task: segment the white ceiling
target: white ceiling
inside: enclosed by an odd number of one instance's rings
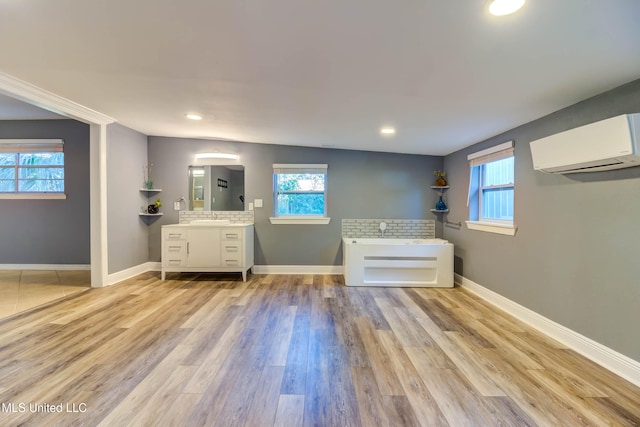
[[[520,13],[500,18],[488,15],[486,0],[267,0],[134,0],[87,1],[83,0],[5,0],[0,3],[0,71],[6,73],[117,119],[120,123],[148,135],[225,139],[250,142],[440,155],[444,155],[640,77],[640,0],[528,0]],[[377,131],[386,124],[398,128],[395,137],[382,137]],[[188,122],[183,116],[190,111],[205,116],[201,122]]]

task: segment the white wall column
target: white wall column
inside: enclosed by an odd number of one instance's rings
[[[90,124],[90,214],[91,232],[91,287],[102,287],[108,284],[107,203],[107,133],[105,124]]]

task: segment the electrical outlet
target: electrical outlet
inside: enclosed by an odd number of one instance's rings
[[[253,211],[254,209],[254,204],[250,202],[249,205],[248,209],[249,211]]]
[[[179,211],[181,207],[181,202],[174,202],[174,210]]]

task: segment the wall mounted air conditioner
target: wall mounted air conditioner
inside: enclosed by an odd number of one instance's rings
[[[530,142],[534,170],[550,173],[574,173],[610,170],[636,166],[640,166],[640,113],[618,116],[589,124]]]

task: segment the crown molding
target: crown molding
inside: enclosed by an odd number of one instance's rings
[[[5,73],[0,72],[0,93],[10,96],[19,100],[36,106],[49,111],[84,122],[92,124],[105,125],[116,122],[116,120],[108,116],[69,100]]]

